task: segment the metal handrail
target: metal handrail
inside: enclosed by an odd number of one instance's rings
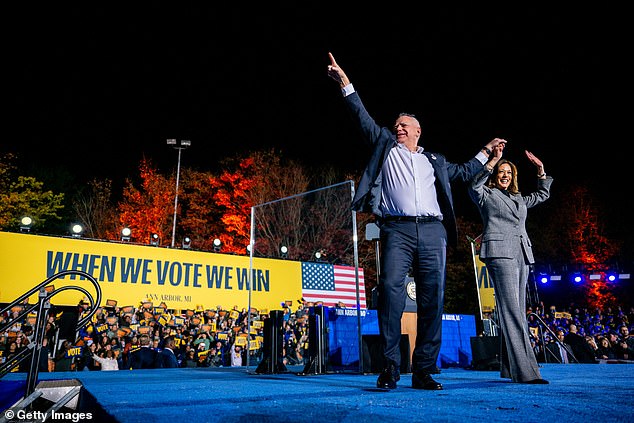
[[[78,329],[88,322],[96,312],[101,303],[102,295],[101,287],[93,276],[83,271],[77,270],[65,270],[52,276],[28,291],[1,310],[0,313],[5,313],[13,307],[20,304],[38,291],[39,295],[38,303],[25,307],[15,318],[19,320],[37,308],[37,315],[33,339],[25,349],[0,366],[0,378],[18,365],[30,355],[31,359],[25,392],[25,397],[30,396],[34,391],[39,372],[39,363],[41,352],[42,342],[45,335],[46,314],[44,311],[50,309],[50,299],[62,291],[73,289],[78,290],[86,296],[90,304],[89,312],[77,322]],[[96,294],[95,300],[91,293],[82,287],[74,285],[63,286],[50,292],[46,292],[46,287],[55,280],[68,275],[77,275],[89,280],[95,288]],[[14,324],[12,320],[6,324],[0,327],[0,334]]]
[[[36,391],[31,394],[20,400],[10,408],[14,410],[24,409],[32,404],[36,400],[43,395],[43,391]],[[9,421],[6,413],[3,413],[0,417],[0,423],[5,423]]]
[[[25,348],[24,348],[17,353],[0,366],[0,379],[11,370],[20,364],[21,362],[32,354],[32,350],[34,347],[34,342],[32,342]]]
[[[557,336],[544,321],[539,315],[534,312],[530,312],[532,313],[528,313],[528,316],[533,316],[537,319],[541,326],[547,330],[552,336],[555,342],[559,344],[563,348],[566,350],[567,354],[571,357],[574,362],[579,363],[578,359],[575,356],[571,350],[567,348],[565,344],[559,340]],[[543,330],[542,331],[542,343],[544,351],[544,357],[547,363],[546,356],[547,352],[554,356],[553,353],[546,348],[546,344],[544,343]]]
[[[534,265],[530,265],[530,269],[529,278],[526,289],[527,289],[527,297],[531,304],[532,308],[538,310],[540,302],[537,287],[534,269]],[[567,348],[565,344],[559,340],[557,336],[540,316],[534,312],[527,313],[527,318],[530,316],[534,316],[543,328],[545,328],[552,336],[555,342],[565,349],[569,356],[571,356],[575,363],[580,363],[569,348]],[[547,354],[550,353],[555,359],[554,353],[546,348],[544,333],[542,329],[541,334],[541,339],[544,352],[544,359],[547,364],[548,361]],[[561,359],[557,361],[561,363]]]
[[[51,406],[44,414],[45,418],[44,421],[54,415],[52,414],[59,410],[76,397],[80,393],[82,386],[76,386],[71,389]]]

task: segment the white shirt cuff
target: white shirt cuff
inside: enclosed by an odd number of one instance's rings
[[[475,157],[477,159],[484,165],[488,160],[488,156],[487,156],[482,152],[481,151],[477,153]]]
[[[350,83],[342,88],[342,93],[344,97],[345,97],[355,92],[355,90],[352,84],[353,83]]]

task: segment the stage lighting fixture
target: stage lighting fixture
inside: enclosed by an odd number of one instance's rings
[[[121,240],[125,242],[129,242],[131,239],[131,229],[128,227],[124,227],[121,231]]]
[[[615,273],[611,272],[606,274],[606,280],[610,282],[614,282],[618,280],[618,275]]]
[[[29,216],[25,216],[21,218],[20,225],[20,231],[23,232],[30,232],[31,228],[33,225],[33,219]]]
[[[546,273],[540,273],[538,276],[538,281],[543,284],[547,284],[550,280],[550,278],[548,274]]]
[[[222,244],[221,240],[219,238],[215,238],[213,241],[213,248],[215,252],[219,252],[221,250]]]
[[[84,230],[83,226],[80,224],[76,223],[71,225],[71,233],[73,237],[81,237]]]
[[[248,244],[246,247],[247,254],[250,254],[251,252],[251,244]]]
[[[322,252],[320,251],[316,251],[314,255],[316,260],[319,261],[322,257]]]
[[[159,246],[160,240],[160,238],[158,234],[154,233],[151,236],[150,240],[150,244],[153,246]]]
[[[288,247],[286,245],[282,245],[280,248],[281,257],[283,258],[287,258],[288,256]]]
[[[190,237],[187,236],[183,238],[182,243],[182,248],[185,249],[190,249],[191,247],[191,242],[192,242]]]
[[[574,273],[573,273],[571,278],[574,283],[582,283],[584,280],[584,278],[582,274],[578,272]]]

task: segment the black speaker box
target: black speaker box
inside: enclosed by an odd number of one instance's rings
[[[499,361],[500,341],[499,336],[482,336],[478,337],[471,337],[470,341],[472,353],[472,360],[471,367],[475,370],[500,370],[500,365]]]
[[[263,333],[264,337],[263,342],[263,358],[256,369],[256,374],[273,374],[286,372],[287,368],[283,362],[283,336],[282,332],[283,320],[283,312],[280,310],[272,310],[269,318],[264,321]]]

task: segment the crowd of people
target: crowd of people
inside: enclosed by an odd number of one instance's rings
[[[132,370],[144,368],[197,367],[220,367],[245,366],[249,354],[249,365],[256,366],[263,358],[263,323],[270,315],[252,309],[250,335],[247,328],[247,311],[234,306],[232,310],[224,310],[220,305],[213,309],[189,311],[167,321],[161,319],[163,310],[151,317],[147,303],[143,302],[131,312],[129,308],[101,307],[90,323],[76,330],[74,339],[60,339],[61,313],[53,311],[48,315],[39,366],[39,371],[93,371]],[[613,360],[634,361],[634,305],[628,309],[622,308],[591,309],[571,306],[566,308],[546,307],[541,305],[534,310],[529,307],[527,311],[527,323],[534,352],[539,363],[597,363]],[[300,302],[294,311],[289,305],[283,305],[283,361],[285,365],[304,365],[308,362],[309,308]],[[0,362],[5,362],[28,346],[34,335],[33,326],[24,319],[15,319],[18,310],[0,317],[0,324],[13,323],[7,332],[0,334]],[[78,305],[77,319],[87,311],[89,305],[83,302]],[[25,360],[12,371],[28,371],[30,360]],[[542,328],[540,320],[547,324],[548,329]],[[562,342],[557,343],[553,334]]]
[[[566,308],[551,306],[547,309],[541,304],[534,310],[529,307],[527,320],[532,347],[538,362],[557,363],[599,363],[612,360],[626,361],[634,363],[634,336],[630,334],[634,329],[634,306],[627,308],[618,307],[593,310],[572,305]],[[546,324],[547,328],[542,327],[540,319]]]
[[[62,338],[60,334],[67,333],[59,326],[70,320],[61,318],[64,312],[52,311],[48,315],[40,357],[39,371],[91,371],[132,370],[145,368],[204,367],[234,367],[247,365],[247,354],[250,365],[256,365],[262,360],[264,320],[270,316],[252,308],[250,327],[246,308],[225,310],[221,305],[211,309],[187,310],[180,314],[162,307],[156,307],[144,301],[137,307],[101,307],[94,315],[91,322],[73,331],[74,337]],[[294,312],[284,303],[283,350],[285,364],[294,365],[303,364],[306,360],[308,344],[308,308],[301,301]],[[18,319],[19,309],[15,309],[5,316],[0,316],[0,325],[11,323],[9,330],[0,335],[0,364],[9,360],[29,344],[33,338],[33,324],[26,318]],[[88,313],[89,303],[82,301],[78,304],[76,316],[70,321],[77,321]],[[31,360],[24,360],[12,371],[27,371]]]

